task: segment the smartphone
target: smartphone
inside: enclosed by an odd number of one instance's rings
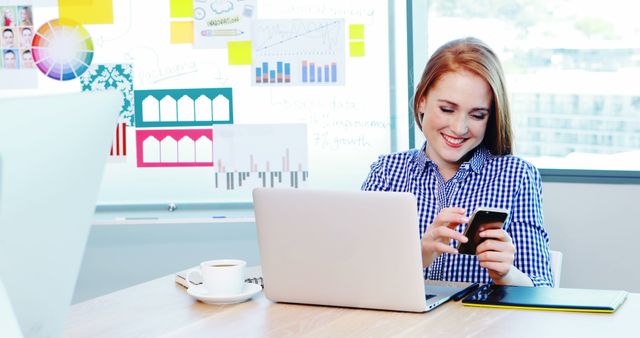
[[[469,225],[465,230],[464,234],[468,239],[468,243],[463,243],[459,242],[457,247],[459,254],[476,255],[476,247],[485,239],[480,237],[479,233],[487,229],[501,229],[509,214],[508,209],[479,207],[473,213],[469,221]]]

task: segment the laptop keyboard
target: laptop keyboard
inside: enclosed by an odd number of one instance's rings
[[[472,284],[468,282],[457,282],[449,281],[431,280],[427,280],[426,279],[425,284],[428,290],[428,286],[436,286],[447,287],[460,288],[464,288]]]
[[[457,288],[461,290],[466,287],[470,285],[472,283],[466,282],[456,282],[450,281],[430,280],[425,280],[426,291],[429,292],[429,286],[447,287],[452,288]],[[426,294],[425,292],[425,299],[428,300],[437,296],[438,295],[432,294]]]

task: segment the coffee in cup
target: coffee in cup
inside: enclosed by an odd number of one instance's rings
[[[196,273],[202,276],[203,285],[209,294],[214,296],[233,295],[241,293],[244,288],[244,282],[245,276],[244,271],[246,266],[246,262],[242,260],[224,259],[201,262],[198,269],[190,270],[185,277],[189,287],[197,285],[192,282],[190,277]]]

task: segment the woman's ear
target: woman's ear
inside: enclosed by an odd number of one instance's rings
[[[426,102],[426,98],[422,98],[419,103],[418,106],[418,115],[420,126],[422,126],[422,124],[424,117],[424,111]]]

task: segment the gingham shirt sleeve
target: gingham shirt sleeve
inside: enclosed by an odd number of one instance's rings
[[[552,287],[553,283],[549,261],[549,238],[544,226],[542,210],[542,191],[541,178],[538,170],[531,164],[524,162],[525,167],[523,171],[522,180],[518,191],[514,197],[509,232],[516,249],[514,266],[530,277],[535,287],[543,286]]]
[[[361,190],[366,191],[389,191],[389,180],[388,176],[385,172],[385,162],[386,164],[385,156],[380,156],[376,162],[371,165],[369,175],[361,186]]]

